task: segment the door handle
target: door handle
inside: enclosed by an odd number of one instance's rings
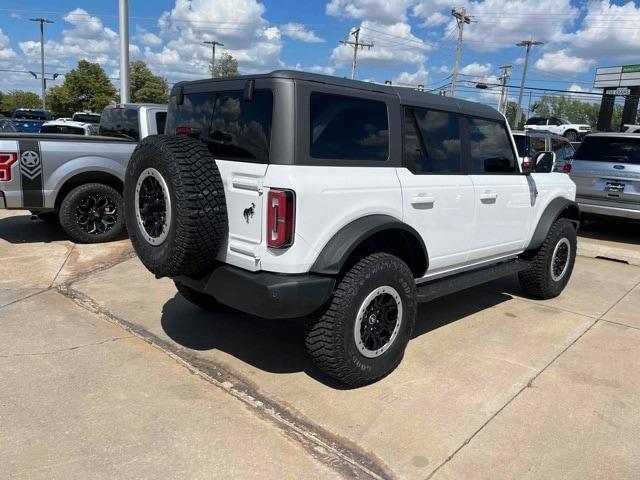
[[[425,195],[419,194],[411,197],[411,204],[419,206],[432,205],[435,203],[435,197],[430,195]]]
[[[486,193],[481,193],[479,197],[482,203],[488,204],[495,203],[498,197],[498,194],[494,192],[488,192]]]

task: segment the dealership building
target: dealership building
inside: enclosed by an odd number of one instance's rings
[[[637,124],[636,118],[638,110],[640,91],[640,64],[613,67],[607,67],[597,68],[596,73],[594,87],[603,90],[602,100],[597,125],[597,130],[604,131],[619,130],[622,125],[611,125],[616,97],[620,96],[624,97],[624,104],[621,124]]]

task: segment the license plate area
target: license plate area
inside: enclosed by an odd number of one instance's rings
[[[616,193],[621,193],[623,192],[625,188],[625,184],[624,182],[614,181],[607,181],[605,184],[605,189],[603,189],[607,192]]]

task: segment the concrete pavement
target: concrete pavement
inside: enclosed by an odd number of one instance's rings
[[[61,253],[65,240],[34,242],[43,259],[29,259],[35,269],[41,264],[47,275],[16,272],[16,282],[7,281],[0,314],[0,381],[11,395],[0,394],[0,464],[9,464],[15,476],[82,477],[92,463],[103,476],[157,476],[191,478],[221,473],[245,477],[330,476],[392,478],[637,478],[640,473],[640,385],[637,374],[640,364],[640,267],[581,256],[567,290],[557,299],[541,302],[522,297],[515,278],[507,278],[421,306],[415,334],[399,369],[376,384],[360,389],[344,389],[316,371],[305,355],[301,322],[264,320],[233,312],[208,314],[186,302],[167,279],[155,280],[127,250],[126,240],[116,254],[100,246],[87,246],[73,263]],[[20,242],[8,242],[0,219],[0,266],[17,257]],[[246,455],[258,460],[243,465]]]

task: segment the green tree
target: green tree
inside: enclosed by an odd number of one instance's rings
[[[168,103],[169,95],[169,91],[167,81],[163,77],[153,74],[145,62],[140,60],[136,60],[130,64],[130,74],[131,96],[132,101],[136,103]]]
[[[42,104],[40,97],[35,93],[23,90],[12,90],[1,95],[0,111],[10,114],[17,108],[39,108]]]
[[[54,87],[49,90],[53,114],[57,116],[70,116],[74,111],[87,110],[101,112],[104,107],[115,100],[116,90],[100,65],[86,60],[80,60],[77,67],[66,74],[64,82],[61,86]]]
[[[216,63],[213,72],[215,77],[232,77],[241,75],[238,69],[238,61],[232,55],[227,52],[223,52],[221,57]],[[212,67],[210,64],[209,68],[211,72]]]
[[[516,130],[516,126],[514,126],[517,112],[517,103],[512,101],[508,101],[506,107],[505,117],[506,117],[508,123]],[[524,123],[525,119],[523,118],[519,127],[522,128],[522,124]]]

